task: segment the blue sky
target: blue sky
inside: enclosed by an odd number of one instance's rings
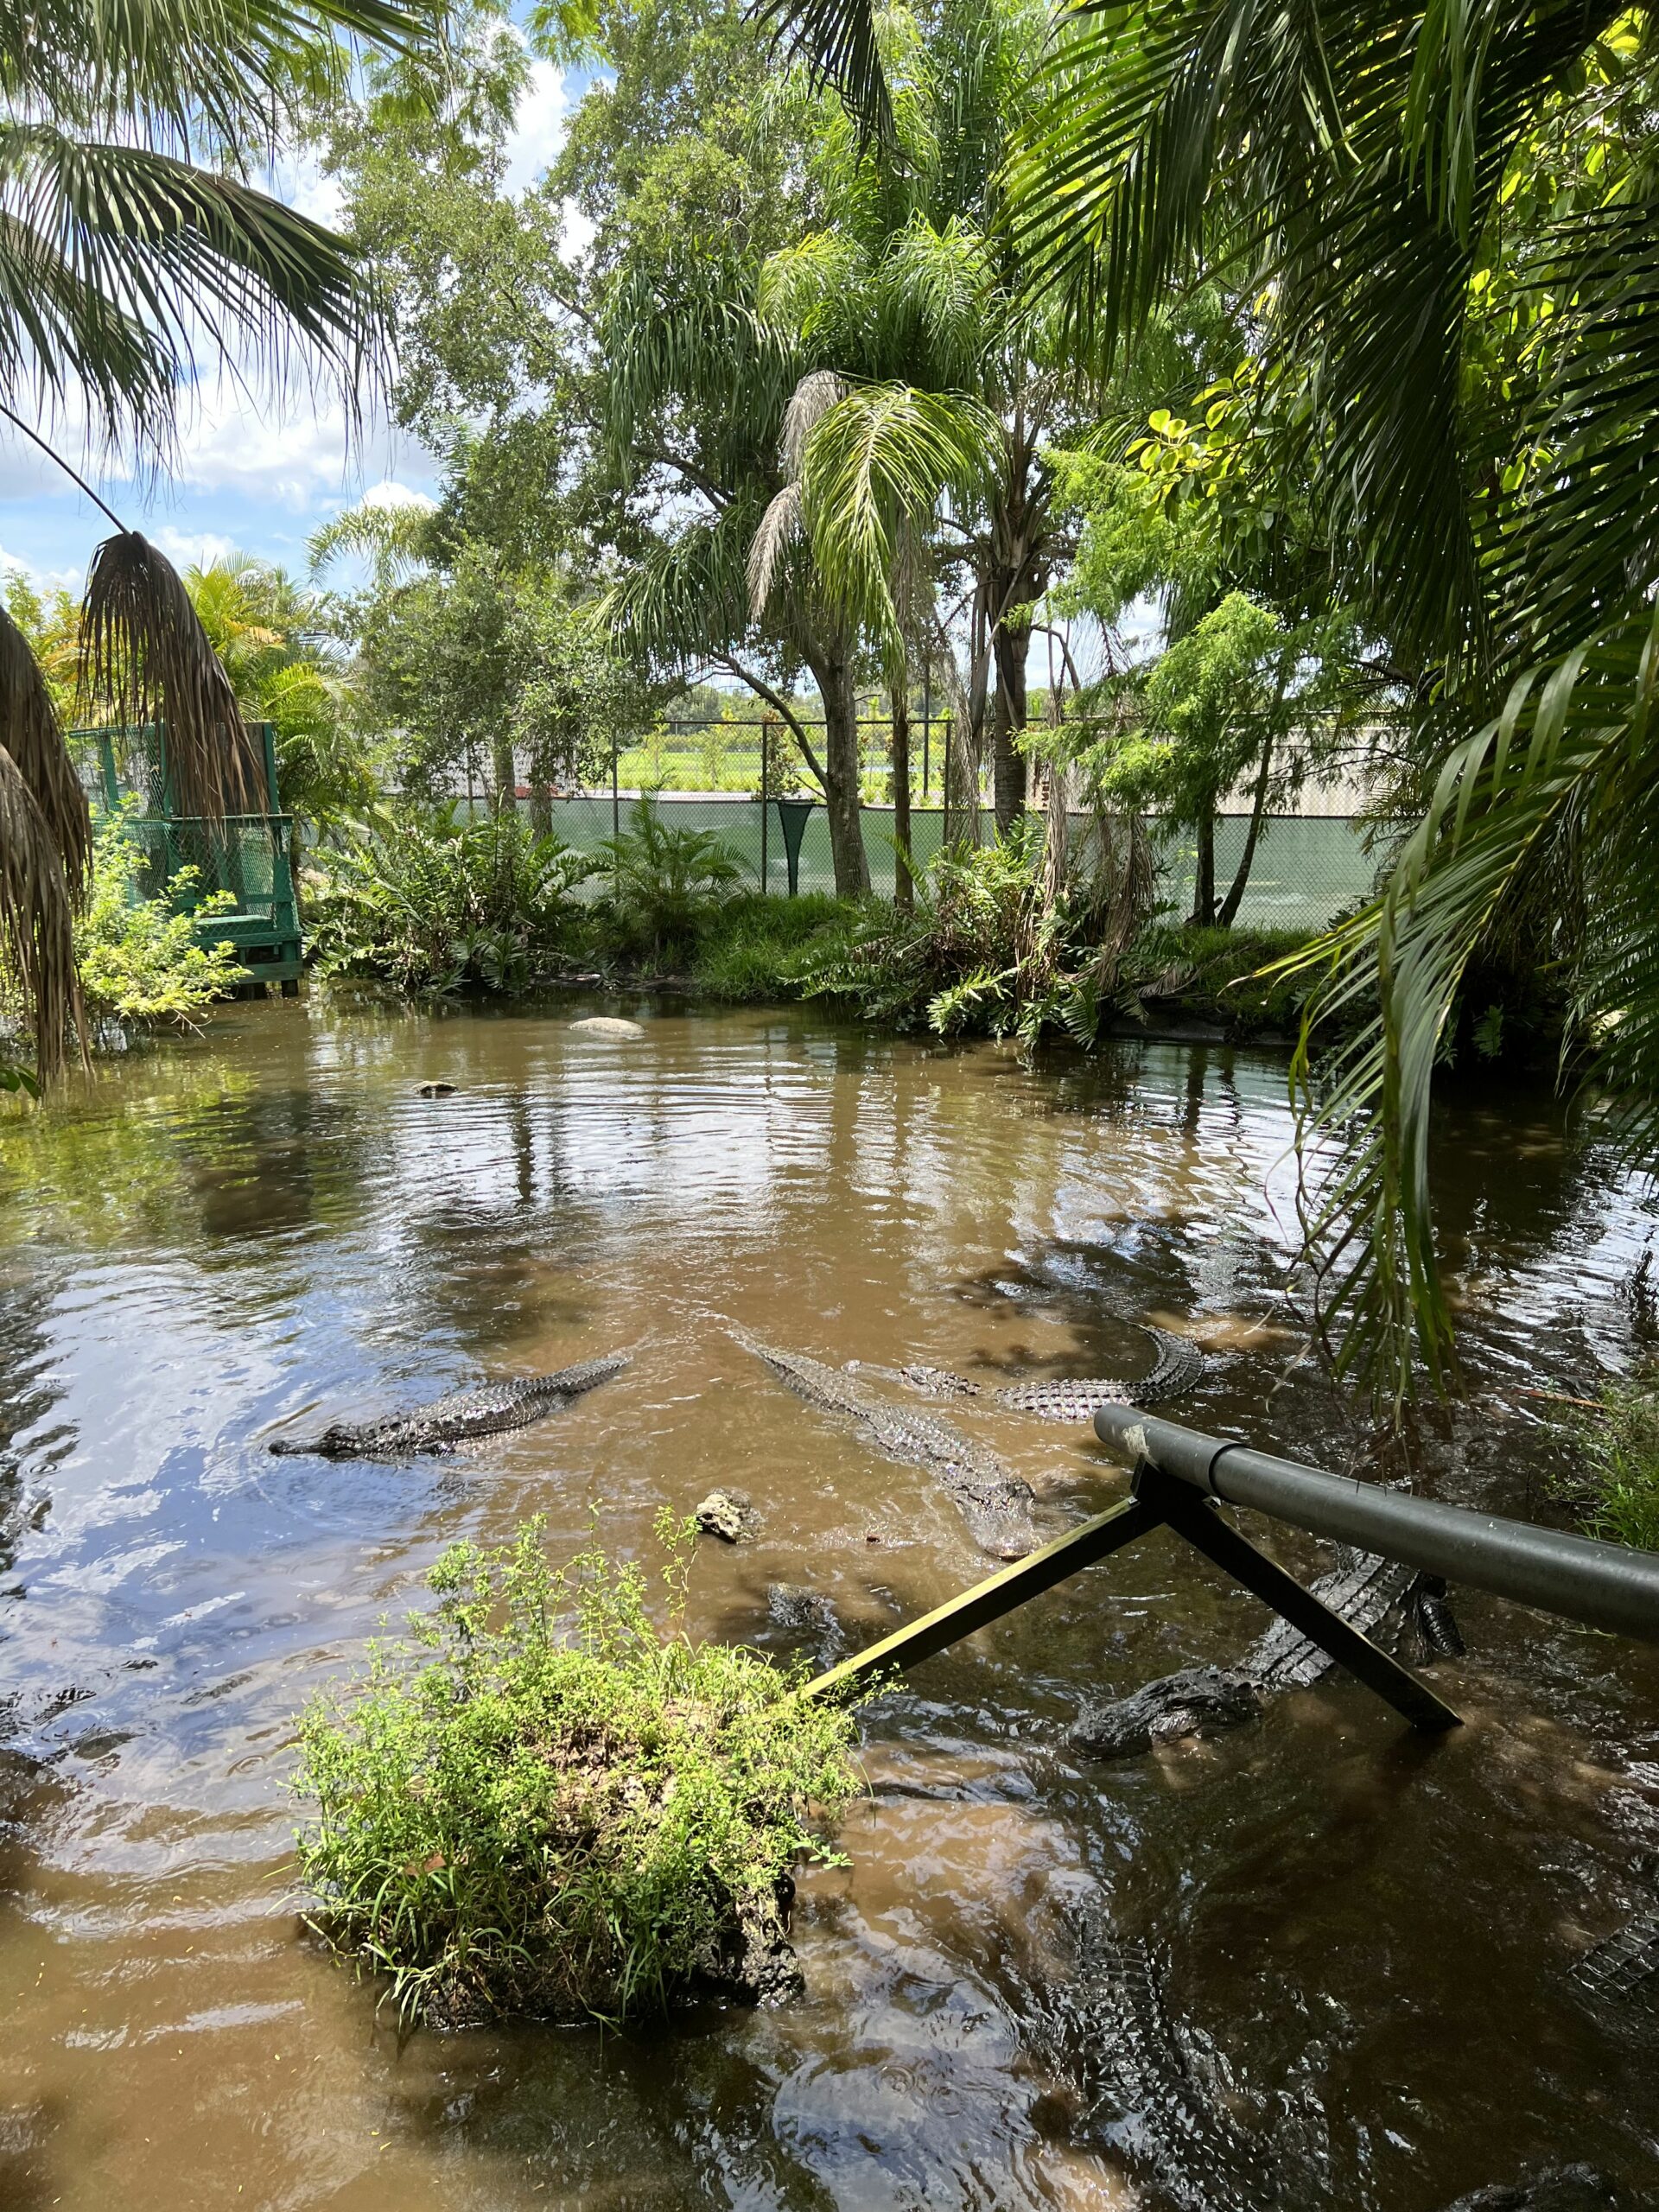
[[[430,495],[435,487],[431,458],[378,416],[370,416],[353,450],[348,445],[345,411],[337,394],[248,394],[221,380],[203,388],[181,424],[175,471],[159,483],[141,483],[86,454],[78,422],[37,426],[131,526],[142,529],[181,566],[240,549],[303,573],[307,537],[321,521],[365,496],[388,499]],[[38,583],[79,588],[92,550],[110,527],[105,517],[16,430],[0,422],[0,567],[22,569]],[[559,150],[569,109],[582,84],[553,64],[537,61],[510,147],[509,184],[518,189],[534,181]],[[338,215],[338,199],[329,181],[302,164],[280,175],[276,188],[286,200],[327,221]]]

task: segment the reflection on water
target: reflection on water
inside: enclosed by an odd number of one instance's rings
[[[539,2027],[397,2043],[372,2023],[372,1998],[308,1945],[285,1885],[290,1716],[320,1678],[351,1662],[445,1542],[547,1513],[556,1542],[641,1546],[662,1503],[685,1510],[717,1480],[750,1491],[766,1518],[755,1545],[703,1553],[693,1594],[702,1630],[788,1647],[766,1594],[779,1580],[824,1592],[857,1638],[877,1635],[982,1571],[957,1513],[920,1472],[880,1460],[783,1391],[725,1333],[728,1321],[830,1359],[924,1360],[980,1374],[1135,1372],[1151,1359],[1138,1319],[1191,1330],[1213,1355],[1190,1415],[1330,1465],[1370,1465],[1363,1426],[1316,1373],[1284,1293],[1293,1217],[1281,1070],[1221,1051],[1147,1046],[1045,1074],[990,1046],[951,1052],[830,1029],[796,1014],[657,1012],[637,1044],[571,1033],[569,1013],[352,1016],[292,1003],[235,1010],[190,1048],[138,1059],[0,1134],[0,2206],[152,2209],[187,2203],[382,2208],[1118,2206],[1164,2203],[1142,2115],[1081,2119],[1077,2072],[1043,2032],[1078,1910],[1099,1906],[1158,1962],[1186,2065],[1235,2127],[1268,2143],[1284,2205],[1422,2212],[1540,2158],[1588,2158],[1635,2182],[1659,2155],[1659,2037],[1590,2012],[1567,1968],[1637,1897],[1659,1836],[1659,1669],[1651,1655],[1473,1599],[1462,1608],[1472,1656],[1440,1675],[1471,1725],[1429,1751],[1346,1686],[1280,1700],[1251,1732],[1104,1770],[1078,1767],[1062,1740],[1078,1700],[1243,1648],[1260,1617],[1163,1538],[1152,1540],[927,1668],[870,1717],[870,1800],[849,1823],[853,1868],[804,1881],[798,1929],[810,1995],[784,2012],[709,2014],[639,2043]],[[1527,1512],[1551,1447],[1521,1386],[1560,1384],[1631,1356],[1630,1278],[1649,1222],[1597,1151],[1569,1144],[1547,1102],[1448,1112],[1440,1136],[1450,1244],[1469,1325],[1469,1402],[1417,1424],[1410,1471],[1440,1494]],[[559,1418],[451,1460],[377,1467],[269,1456],[279,1427],[417,1401],[480,1374],[546,1369],[625,1345],[635,1365]],[[1033,1484],[1051,1525],[1110,1500],[1123,1480],[1082,1433],[963,1410]]]

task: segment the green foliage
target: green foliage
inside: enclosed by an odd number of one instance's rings
[[[611,877],[613,913],[624,944],[648,951],[659,961],[690,952],[701,925],[741,879],[740,865],[715,834],[670,825],[645,797],[630,808],[628,829],[603,842],[601,851]]]
[[[764,1001],[791,998],[799,995],[799,976],[815,942],[853,921],[860,909],[825,893],[804,893],[792,899],[758,894],[741,894],[727,901],[709,918],[700,937],[690,973],[698,988],[711,996],[729,1001]]]
[[[1589,1534],[1638,1548],[1659,1551],[1659,1384],[1650,1374],[1629,1382],[1609,1382],[1601,1391],[1601,1409],[1574,1421],[1571,1431],[1575,1449],[1572,1467],[1555,1477],[1553,1493],[1572,1504]]]
[[[512,808],[466,822],[456,805],[431,809],[408,800],[383,813],[373,827],[359,826],[339,848],[317,854],[311,939],[322,975],[380,977],[410,992],[451,992],[471,987],[516,992],[556,967],[581,929],[581,914],[572,893],[597,867],[596,860],[536,830]]]
[[[197,940],[195,921],[234,905],[233,894],[220,892],[183,912],[195,883],[196,870],[176,870],[162,899],[144,899],[137,889],[143,855],[127,829],[130,808],[105,822],[96,835],[89,896],[74,929],[75,957],[83,1003],[91,1024],[111,1020],[143,1025],[188,1025],[212,1002],[225,997],[246,978],[238,957],[228,943],[203,947]]]
[[[297,1789],[317,1809],[300,1840],[301,1866],[328,1940],[365,1967],[386,1974],[401,2017],[461,2023],[518,2013],[622,2022],[661,2011],[719,1969],[744,1929],[777,1927],[780,1891],[802,1858],[833,1864],[832,1823],[858,1790],[849,1712],[796,1695],[801,1680],[748,1649],[690,1642],[681,1626],[691,1529],[662,1516],[671,1618],[662,1630],[651,1619],[644,1571],[591,1549],[556,1573],[546,1560],[540,1520],[499,1550],[455,1545],[428,1577],[440,1603],[402,1647],[374,1649],[366,1675],[314,1702],[302,1719]]]

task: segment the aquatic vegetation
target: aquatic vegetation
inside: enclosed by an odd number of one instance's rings
[[[74,952],[82,999],[90,1021],[185,1026],[213,1002],[228,995],[245,977],[239,957],[229,943],[207,946],[198,943],[196,922],[234,904],[232,894],[222,892],[183,912],[197,875],[192,868],[175,871],[162,898],[145,898],[139,890],[143,854],[130,835],[126,810],[109,818],[94,838],[88,900],[74,927]]]
[[[401,2018],[460,2024],[510,2014],[621,2021],[658,2012],[704,1985],[752,1993],[778,1967],[790,1869],[803,1859],[839,1864],[829,1841],[836,1817],[858,1790],[851,1713],[796,1696],[802,1678],[747,1649],[690,1642],[681,1625],[692,1529],[663,1516],[669,1621],[652,1622],[644,1570],[593,1548],[558,1572],[548,1563],[539,1519],[498,1549],[455,1545],[428,1577],[438,1607],[412,1619],[410,1642],[373,1649],[366,1675],[315,1700],[302,1720],[298,1789],[317,1808],[298,1846],[320,1931],[362,1968],[386,1974]]]
[[[1601,1389],[1599,1410],[1585,1412],[1569,1429],[1575,1448],[1573,1464],[1552,1480],[1552,1492],[1573,1505],[1587,1533],[1637,1548],[1659,1550],[1659,1375],[1647,1373],[1628,1381],[1611,1381]]]

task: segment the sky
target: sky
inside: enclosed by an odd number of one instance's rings
[[[175,469],[159,483],[138,481],[87,460],[78,422],[36,425],[130,526],[143,531],[179,565],[201,563],[240,550],[304,574],[307,539],[322,521],[365,498],[388,502],[432,498],[438,486],[432,457],[377,414],[367,418],[354,445],[348,442],[345,410],[338,395],[300,390],[277,400],[215,379],[181,421]],[[0,569],[22,569],[36,584],[79,589],[93,546],[111,531],[108,520],[22,434],[0,421]],[[560,150],[569,111],[585,81],[551,63],[537,60],[510,144],[507,184],[516,191],[534,181]],[[340,216],[336,188],[302,162],[278,175],[275,188],[289,201],[326,223]]]

